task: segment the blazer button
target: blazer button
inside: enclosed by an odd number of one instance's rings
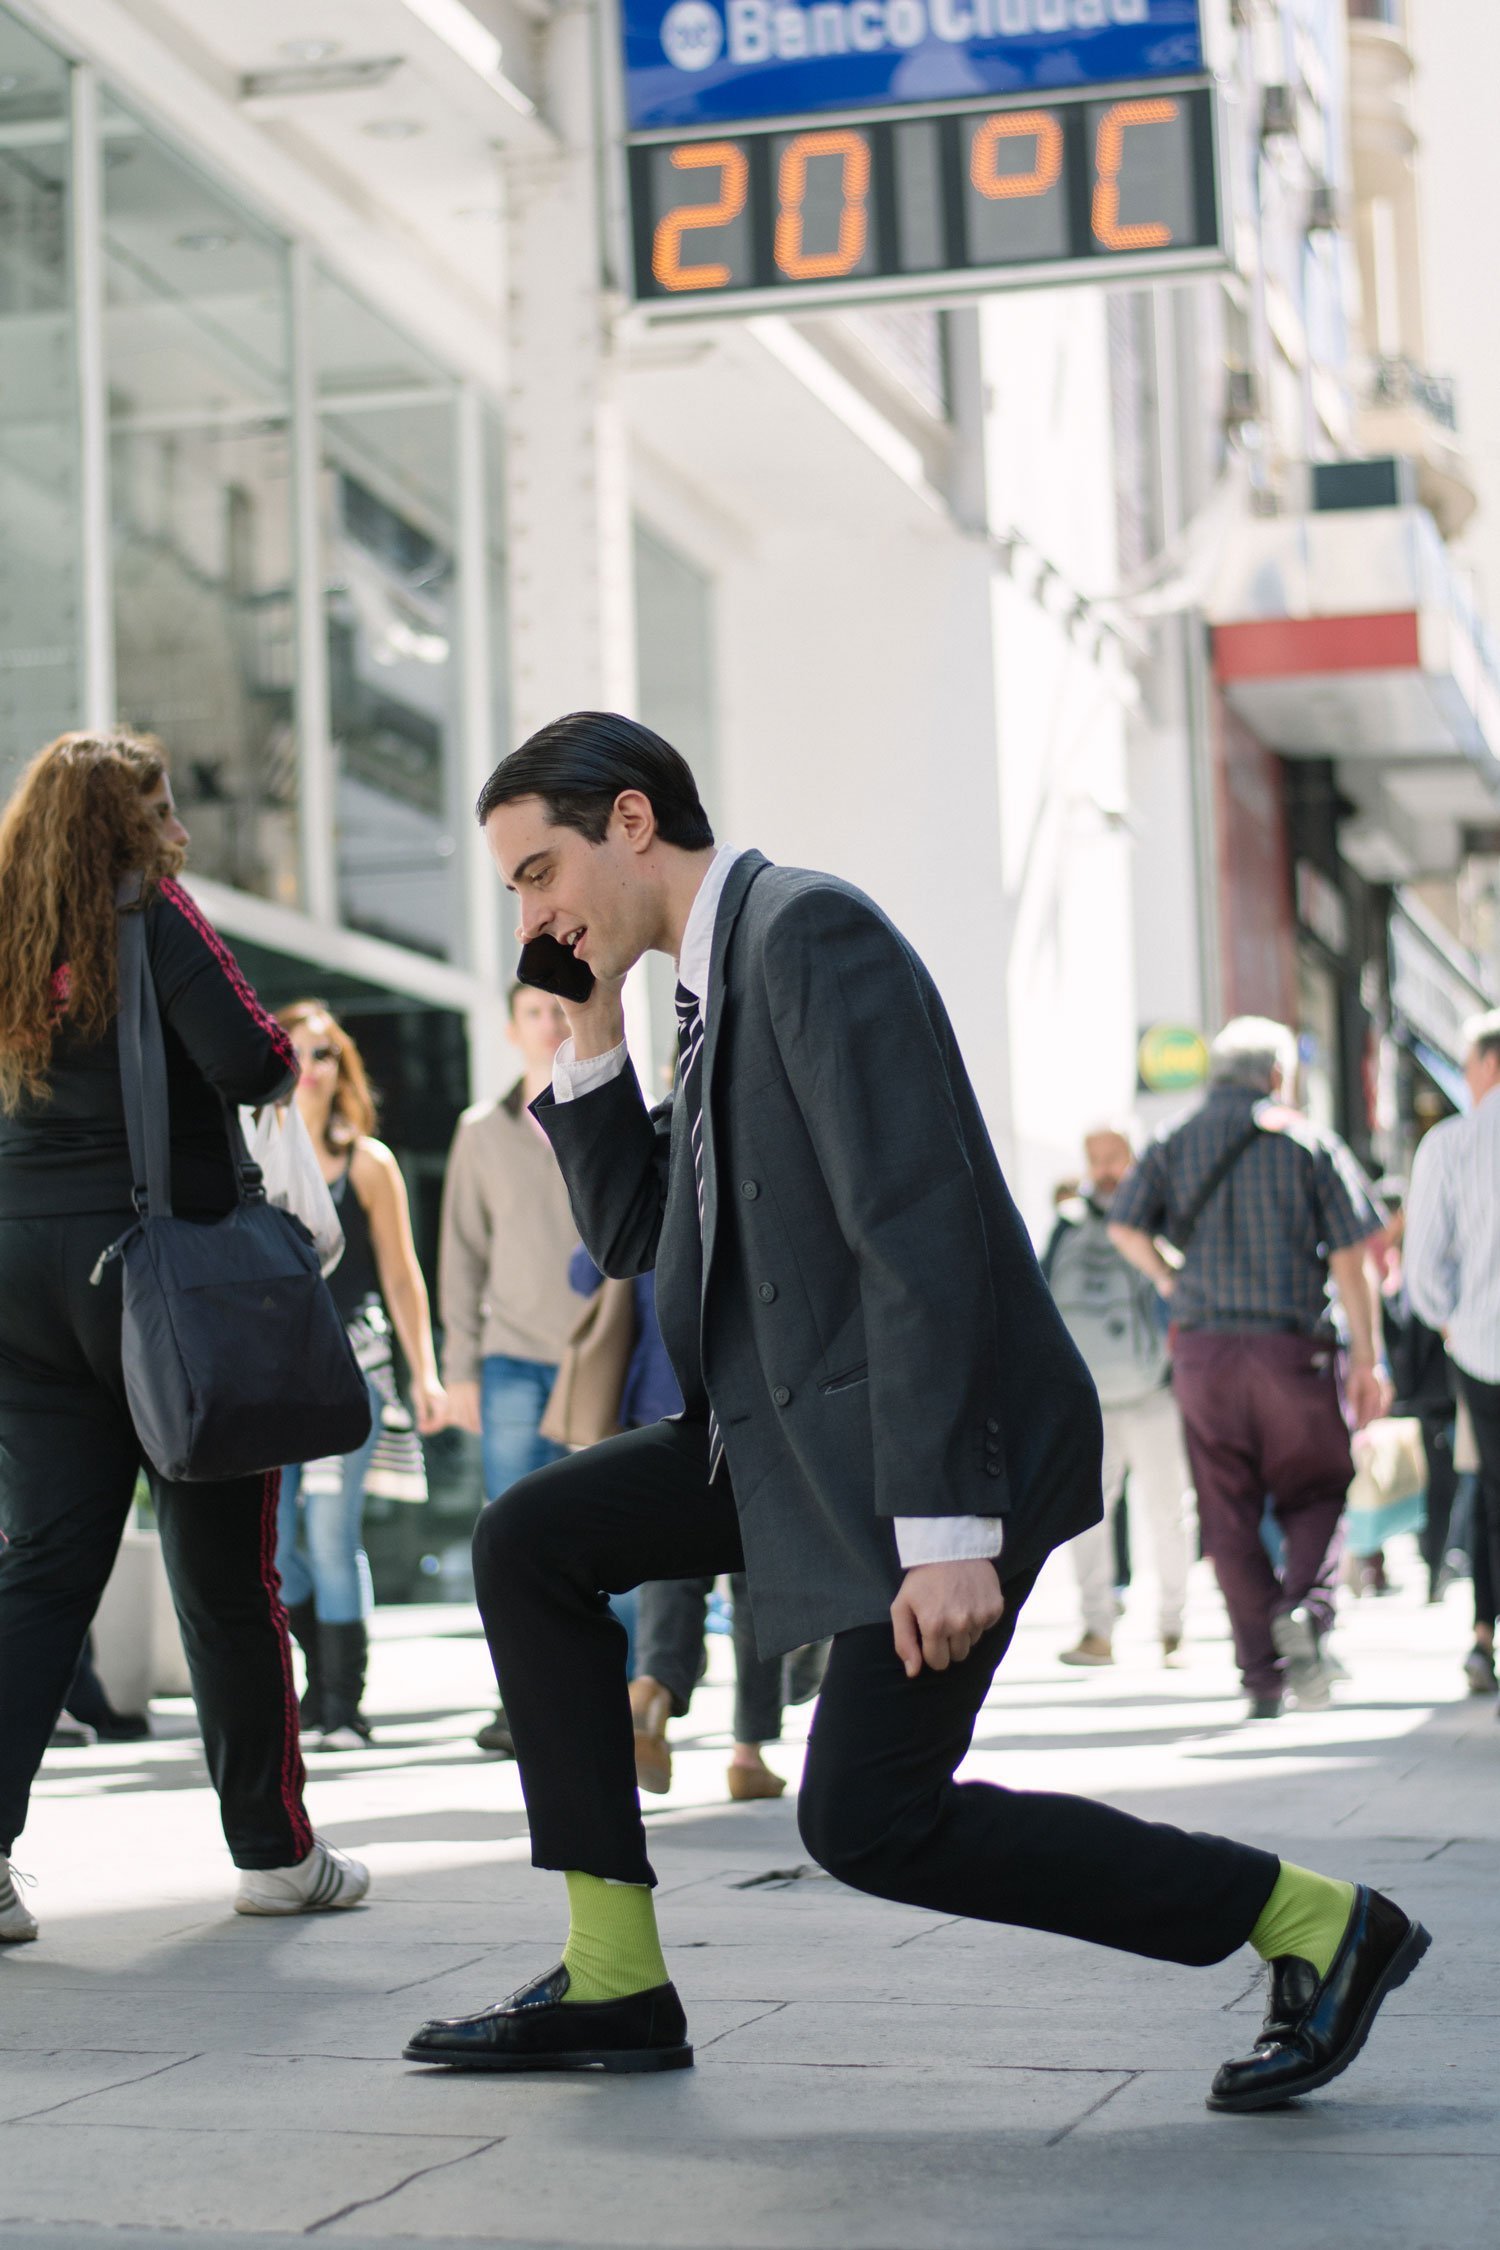
[[[786,1407],[791,1401],[792,1394],[789,1388],[783,1385],[777,1385],[772,1392],[773,1401],[780,1407]]]
[[[768,1282],[762,1282],[757,1289],[760,1300],[768,1304],[775,1301],[777,1294],[775,1286]]]
[[[758,1197],[760,1190],[757,1182],[753,1180],[746,1180],[741,1183],[741,1194],[744,1199],[752,1201]]]
[[[987,1432],[992,1433],[998,1433],[1000,1426],[997,1420],[991,1418],[986,1421],[985,1427]]]
[[[1000,1442],[998,1437],[987,1436],[985,1440],[985,1448],[987,1453],[994,1454],[1000,1452]]]
[[[998,1478],[1004,1473],[1002,1464],[992,1460],[986,1463],[986,1474],[993,1478]]]

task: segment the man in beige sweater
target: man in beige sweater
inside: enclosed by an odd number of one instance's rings
[[[509,1038],[521,1057],[523,1074],[505,1097],[468,1109],[458,1122],[445,1181],[439,1259],[439,1295],[444,1334],[443,1369],[451,1420],[481,1438],[485,1496],[490,1501],[526,1473],[560,1457],[561,1450],[539,1435],[539,1426],[580,1301],[569,1286],[567,1264],[578,1239],[563,1178],[548,1142],[530,1114],[529,1103],[551,1083],[553,1057],[568,1028],[555,998],[517,983],[511,987]],[[503,1712],[476,1737],[483,1748],[508,1752],[511,1746]]]

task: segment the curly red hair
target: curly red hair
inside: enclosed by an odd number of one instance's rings
[[[145,904],[161,880],[181,870],[183,851],[169,842],[147,800],[168,771],[165,751],[153,737],[120,731],[65,733],[41,751],[24,771],[0,819],[0,1107],[12,1115],[25,1101],[46,1099],[55,1035],[63,1022],[86,1040],[101,1037],[116,1013],[118,995],[116,887],[123,874],[141,871]]]

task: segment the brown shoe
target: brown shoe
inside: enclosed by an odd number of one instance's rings
[[[1182,1636],[1178,1634],[1163,1634],[1161,1642],[1163,1664],[1165,1668],[1181,1668],[1185,1661],[1182,1652]]]
[[[777,1798],[786,1791],[787,1782],[767,1766],[751,1767],[730,1764],[727,1770],[728,1789],[731,1801],[740,1802]]]
[[[1079,1667],[1105,1667],[1114,1663],[1111,1640],[1107,1636],[1085,1633],[1076,1647],[1060,1653],[1059,1661],[1067,1665]]]
[[[638,1785],[641,1790],[654,1794],[666,1794],[670,1790],[672,1771],[671,1751],[666,1738],[666,1726],[671,1713],[671,1698],[668,1690],[650,1678],[643,1677],[630,1684],[629,1693],[634,1725],[634,1751]]]

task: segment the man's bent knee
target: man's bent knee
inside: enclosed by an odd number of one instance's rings
[[[851,1804],[848,1787],[822,1783],[816,1774],[806,1775],[798,1801],[799,1836],[812,1859],[830,1875],[853,1888],[884,1897],[902,1898],[907,1888],[904,1872],[914,1853],[919,1857],[928,1823],[917,1808],[892,1808],[885,1818],[874,1817]]]
[[[524,1475],[484,1507],[477,1520],[471,1544],[475,1583],[482,1602],[487,1589],[502,1587],[522,1569],[535,1566],[559,1538],[565,1513],[560,1507],[556,1473],[568,1464],[552,1464]]]

